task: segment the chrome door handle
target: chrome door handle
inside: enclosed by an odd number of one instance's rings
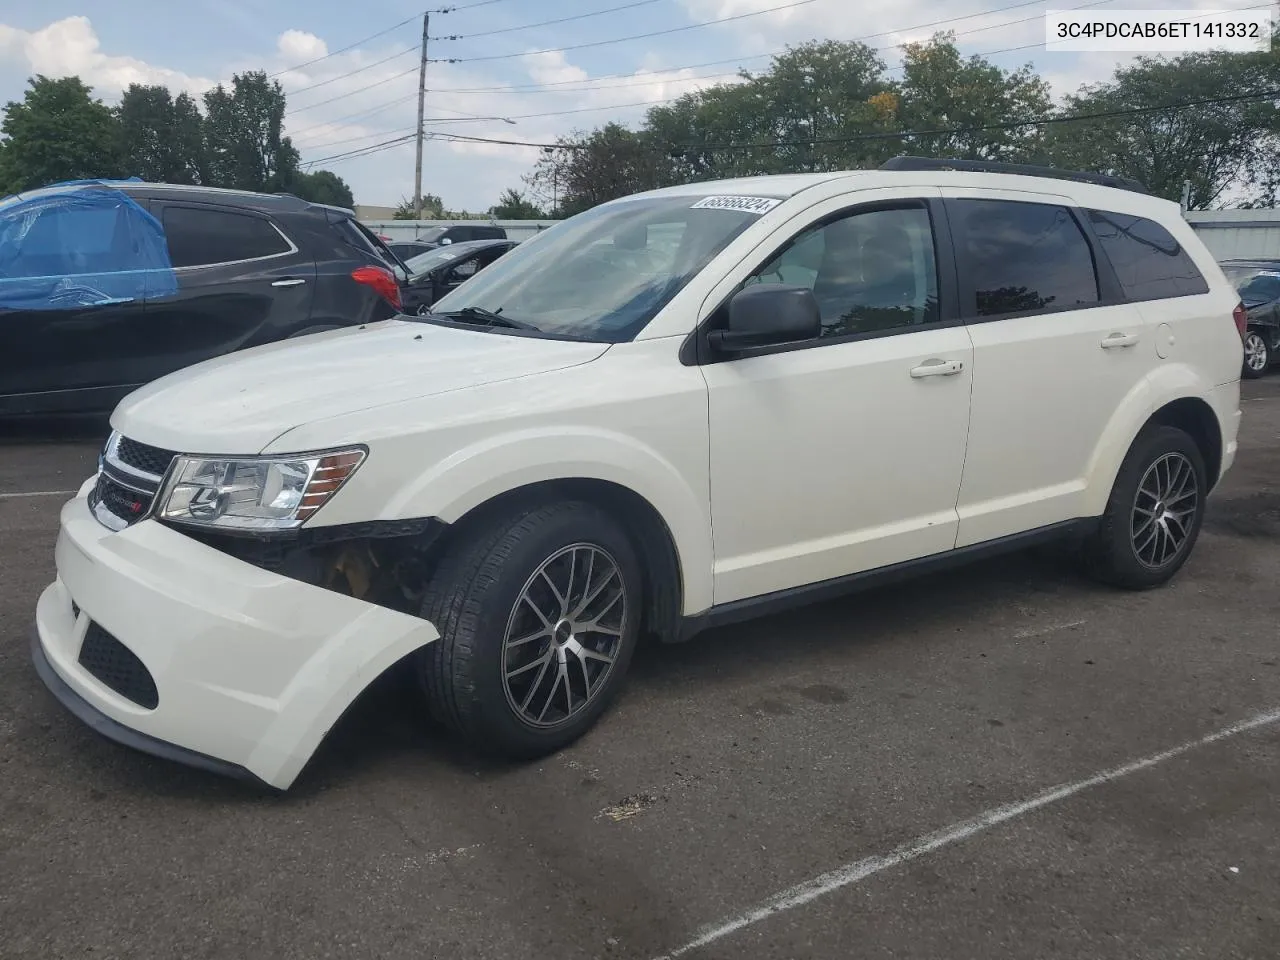
[[[1103,349],[1126,348],[1136,345],[1139,341],[1139,336],[1135,334],[1112,333],[1101,341],[1101,346]]]
[[[292,279],[284,279],[273,281],[271,285],[274,287],[291,287],[305,284],[307,280],[299,278],[294,278]]]
[[[910,370],[911,377],[917,379],[938,376],[953,376],[960,373],[964,366],[962,361],[954,360],[931,359]]]

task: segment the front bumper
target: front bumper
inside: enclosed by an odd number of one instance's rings
[[[149,519],[114,534],[91,517],[83,491],[63,507],[56,551],[57,578],[38,599],[33,653],[37,670],[58,699],[102,734],[141,750],[227,774],[245,776],[282,790],[288,788],[345,709],[371,681],[402,657],[439,637],[426,621],[250,566]],[[79,663],[80,648],[91,622],[109,632],[138,658],[154,680],[159,702],[150,710],[113,691]]]

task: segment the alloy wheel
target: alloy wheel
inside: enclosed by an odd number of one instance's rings
[[[584,710],[602,692],[619,652],[629,613],[625,588],[617,561],[598,545],[579,543],[564,547],[542,563],[525,584],[508,619],[501,660],[507,702],[524,723],[538,728],[559,725]]]
[[[1265,370],[1269,362],[1269,352],[1265,342],[1259,333],[1250,331],[1246,336],[1244,343],[1244,354],[1246,366],[1255,373],[1260,373]]]
[[[1159,569],[1175,559],[1190,536],[1200,503],[1200,495],[1196,471],[1189,458],[1177,451],[1160,456],[1147,470],[1139,484],[1132,513],[1131,536],[1134,552],[1140,562],[1149,569]]]

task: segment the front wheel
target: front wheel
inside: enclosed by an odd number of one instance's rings
[[[515,511],[469,531],[443,558],[425,594],[422,615],[436,626],[441,638],[418,653],[418,670],[433,714],[479,749],[518,758],[534,757],[558,750],[584,734],[599,719],[620,688],[637,642],[640,626],[642,573],[628,536],[608,514],[586,502],[563,502]]]
[[[1271,364],[1271,350],[1266,338],[1258,330],[1248,330],[1244,340],[1244,358],[1242,374],[1246,379],[1254,379],[1264,376]]]
[[[1203,457],[1195,441],[1184,431],[1167,425],[1146,428],[1135,440],[1119,472],[1098,530],[1085,545],[1086,570],[1100,581],[1128,589],[1146,589],[1166,583],[1185,563],[1198,537],[1203,519],[1209,483]]]

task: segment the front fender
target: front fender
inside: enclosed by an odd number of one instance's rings
[[[698,613],[711,605],[712,540],[707,490],[693,488],[675,465],[638,439],[601,429],[558,427],[554,432],[530,430],[494,435],[457,450],[410,480],[389,498],[379,518],[390,520],[434,516],[451,523],[499,495],[534,483],[568,479],[593,479],[620,485],[647,500],[664,520],[672,536],[682,572],[684,613]]]

